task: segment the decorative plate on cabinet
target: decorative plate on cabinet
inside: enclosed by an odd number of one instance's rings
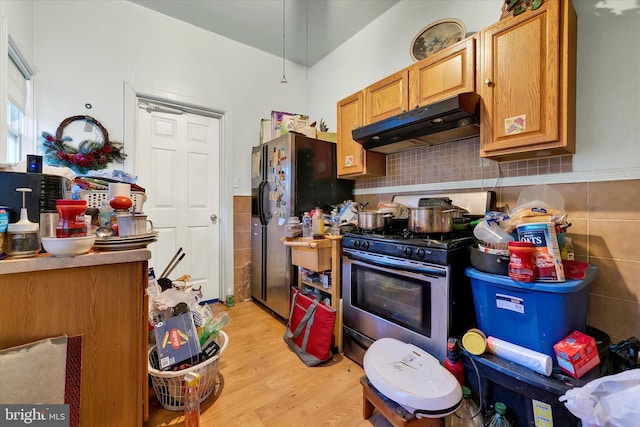
[[[415,61],[419,61],[449,46],[462,40],[466,34],[466,28],[463,22],[457,19],[442,19],[431,24],[420,31],[412,41],[410,48],[410,52],[411,56]]]

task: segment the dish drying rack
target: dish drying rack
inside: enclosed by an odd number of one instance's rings
[[[82,190],[77,193],[79,198],[87,201],[87,208],[101,208],[103,200],[109,202],[107,190]],[[145,192],[131,191],[130,196],[134,212],[143,212],[143,206],[147,198]]]

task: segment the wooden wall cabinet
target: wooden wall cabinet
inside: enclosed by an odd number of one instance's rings
[[[481,156],[501,160],[506,160],[575,153],[576,14],[571,1],[548,0],[536,11],[526,11],[521,16],[505,19],[481,31],[481,89]]]
[[[403,69],[371,85],[364,89],[364,97],[365,101],[364,112],[365,116],[364,125],[374,123],[379,121],[399,114],[408,110],[409,104],[409,73],[408,69]]]
[[[386,155],[384,154],[364,150],[361,144],[353,140],[352,135],[352,129],[364,125],[364,91],[360,91],[341,100],[337,104],[337,174],[339,178],[343,178],[352,179],[357,177],[378,176],[384,176],[386,173]]]
[[[476,88],[476,62],[477,36],[472,36],[368,86],[362,90],[341,100],[337,104],[338,143],[337,147],[338,167],[338,177],[343,178],[386,176],[386,154],[367,151],[352,138],[352,130],[363,125],[371,124],[416,108],[465,92],[474,92]]]
[[[471,36],[427,58],[416,63],[408,68],[409,76],[409,101],[410,109],[418,108],[455,95],[460,93],[476,91],[476,60],[477,36]]]

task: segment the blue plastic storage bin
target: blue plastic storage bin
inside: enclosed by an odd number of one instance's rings
[[[562,282],[535,282],[527,283],[514,281],[510,277],[481,272],[472,267],[466,268],[465,274],[470,278],[478,326],[487,336],[492,336],[550,356],[555,363],[554,345],[574,330],[585,331],[587,323],[588,297],[590,285],[597,273],[597,267],[591,266],[587,269],[585,279]]]

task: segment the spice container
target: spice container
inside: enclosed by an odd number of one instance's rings
[[[81,237],[87,235],[87,225],[85,221],[85,215],[87,207],[87,203],[86,200],[80,200],[60,199],[56,201],[56,209],[59,214],[59,221],[56,230],[56,237],[60,238],[73,237]]]
[[[508,242],[508,244],[510,259],[508,270],[511,279],[522,282],[533,282],[535,278],[535,272],[534,268],[535,264],[535,252],[536,250],[532,242],[521,241]]]

